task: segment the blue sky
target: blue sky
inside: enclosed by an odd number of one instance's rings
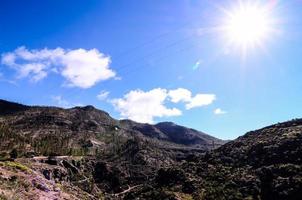
[[[228,10],[237,5],[235,1],[216,1],[170,0],[165,1],[143,0],[112,1],[86,0],[47,0],[43,1],[33,0],[24,1],[10,0],[0,2],[0,52],[1,56],[0,73],[0,98],[32,105],[50,105],[66,107],[90,104],[109,113],[116,118],[129,118],[143,122],[171,121],[200,130],[222,139],[233,139],[249,131],[274,123],[302,117],[302,28],[302,14],[300,10],[302,4],[301,0],[285,1],[259,1],[259,5],[273,2],[271,17],[274,21],[273,28],[277,30],[258,46],[247,49],[244,58],[240,48],[229,47],[225,38],[226,32],[214,28],[222,25],[225,14],[222,9]]]

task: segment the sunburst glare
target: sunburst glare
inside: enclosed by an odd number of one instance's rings
[[[245,1],[245,2],[240,1],[233,9],[228,10],[224,10],[225,15],[222,28],[224,37],[225,37],[229,45],[240,49],[241,53],[245,54],[250,49],[263,46],[266,41],[272,37],[275,30],[275,19],[272,13],[273,8],[273,4],[261,4],[258,2]]]

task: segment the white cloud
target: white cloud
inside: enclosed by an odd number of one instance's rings
[[[117,111],[119,111],[122,117],[128,118],[138,122],[147,123],[153,123],[155,117],[161,117],[178,116],[182,114],[180,110],[176,108],[167,108],[164,104],[167,98],[168,94],[167,90],[158,88],[145,92],[141,90],[133,90],[126,94],[123,98],[115,99],[111,101]]]
[[[219,108],[218,108],[214,110],[214,114],[216,115],[220,115],[228,113],[227,112]]]
[[[102,81],[115,77],[115,72],[109,69],[110,59],[95,49],[89,50],[88,51],[83,49],[78,49],[76,50],[70,51],[65,54],[62,59],[62,63],[64,66],[62,70],[62,75],[67,79],[70,86],[74,86],[83,88],[87,88],[91,87],[97,83],[97,82]]]
[[[176,103],[180,102],[184,102],[186,103],[185,106],[187,110],[197,107],[205,106],[208,105],[212,104],[215,99],[216,99],[216,95],[212,94],[196,94],[193,98],[191,91],[188,90],[183,88],[177,88],[179,89],[171,90],[170,90],[168,94],[171,99],[171,102]]]
[[[171,100],[173,103],[177,103],[181,101],[186,102],[187,102],[191,100],[191,91],[188,90],[183,88],[177,88],[179,89],[171,90],[169,91],[168,94],[171,99]]]
[[[127,118],[131,119],[135,121],[146,123],[153,123],[155,117],[161,117],[178,116],[182,114],[182,111],[177,108],[168,108],[166,105],[167,102],[174,103],[179,103],[181,102],[185,104],[186,109],[191,109],[196,107],[205,106],[211,104],[216,98],[214,94],[198,94],[192,97],[191,91],[183,88],[179,88],[174,90],[168,90],[160,88],[156,88],[146,92],[141,90],[133,90],[124,95],[124,97],[111,100],[111,102],[115,108],[120,114],[123,118]]]
[[[95,85],[97,83],[112,78],[116,76],[115,72],[110,69],[110,57],[103,54],[96,49],[87,50],[83,49],[67,50],[60,48],[53,49],[29,50],[24,47],[18,47],[15,51],[2,54],[2,58],[1,60],[2,64],[6,65],[16,70],[18,74],[18,78],[23,78],[28,77],[35,82],[43,79],[51,72],[60,73],[66,80],[65,85],[70,86],[84,88],[89,88]]]
[[[19,69],[19,77],[22,78],[24,77],[31,76],[31,80],[35,82],[41,80],[47,76],[47,74],[46,70],[45,70],[47,66],[45,64],[39,63],[32,63],[28,64],[23,64],[23,67]]]
[[[197,94],[196,96],[192,97],[190,101],[186,104],[186,108],[187,110],[197,107],[206,106],[212,104],[216,98],[216,95],[212,94]]]
[[[97,96],[97,97],[99,100],[103,100],[107,99],[110,92],[108,91],[104,91],[104,90],[100,92]]]

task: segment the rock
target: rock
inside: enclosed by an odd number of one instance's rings
[[[50,180],[51,178],[51,174],[50,170],[46,169],[45,168],[42,172],[42,173],[47,180]]]
[[[34,179],[33,178],[32,183],[34,186],[35,187],[40,190],[45,192],[49,192],[50,190],[44,182],[43,184],[40,180]]]
[[[58,165],[59,162],[56,157],[52,156],[49,156],[47,160],[44,162],[51,165]]]

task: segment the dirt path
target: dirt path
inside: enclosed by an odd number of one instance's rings
[[[48,156],[36,156],[34,157],[33,158],[33,159],[40,160],[44,159],[48,159]],[[63,159],[71,157],[69,156],[55,156],[55,158],[59,159]]]
[[[114,195],[112,196],[116,196],[116,197],[127,193],[136,188],[142,186],[141,184],[139,185],[137,185],[130,187],[127,189],[119,193],[112,194]]]

